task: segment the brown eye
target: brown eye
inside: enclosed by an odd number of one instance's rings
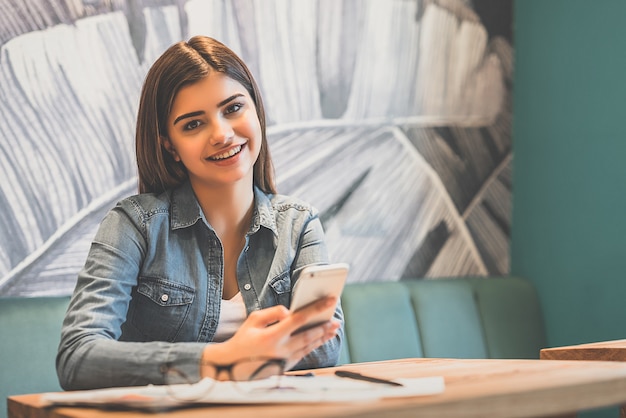
[[[241,103],[234,103],[230,105],[225,109],[225,114],[230,114],[235,113],[242,109],[245,106]]]
[[[189,131],[195,129],[200,126],[201,122],[198,120],[193,120],[184,125],[183,129],[186,131]]]

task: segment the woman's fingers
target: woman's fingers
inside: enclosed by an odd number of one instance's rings
[[[337,300],[333,297],[326,297],[314,302],[295,312],[290,313],[290,311],[282,305],[278,305],[252,312],[246,322],[249,325],[255,327],[264,327],[275,324],[277,326],[273,330],[280,333],[290,334],[307,324],[308,319],[317,314],[335,306]]]
[[[327,297],[314,302],[299,310],[290,314],[274,326],[270,327],[271,331],[276,335],[280,335],[286,337],[278,350],[279,350],[284,358],[289,359],[289,363],[297,362],[312,350],[318,347],[336,336],[337,331],[340,326],[339,322],[332,320],[301,330],[308,322],[310,318],[324,311],[335,308],[337,300],[333,297]]]
[[[322,298],[308,305],[303,308],[291,313],[292,314],[279,324],[281,327],[281,331],[291,333],[295,332],[307,324],[309,319],[318,314],[327,310],[332,309],[336,306],[337,300],[335,297],[328,297]]]
[[[254,311],[250,314],[247,321],[251,325],[255,327],[265,327],[276,323],[281,321],[290,315],[288,309],[281,305],[277,305],[264,309]]]
[[[305,350],[309,347],[317,348],[320,345],[335,337],[340,326],[339,322],[332,320],[291,336],[290,345],[294,352]],[[310,349],[304,353],[307,354]]]
[[[288,368],[292,367],[300,361],[305,356],[313,350],[319,347],[336,336],[337,332],[340,327],[340,323],[336,321],[332,320],[325,323],[292,336],[288,344],[290,353],[287,357],[288,359]]]

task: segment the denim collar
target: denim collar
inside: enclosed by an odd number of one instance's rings
[[[171,229],[185,228],[193,225],[201,219],[210,227],[211,227],[206,219],[196,198],[190,182],[187,181],[172,191],[171,204]],[[265,193],[255,185],[254,188],[254,201],[255,207],[252,222],[247,235],[251,235],[257,232],[262,226],[272,231],[274,236],[278,236],[274,213],[269,195]]]

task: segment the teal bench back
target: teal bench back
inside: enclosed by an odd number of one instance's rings
[[[69,302],[69,297],[36,297],[32,298],[0,298],[0,333],[2,337],[0,343],[0,357],[2,361],[0,376],[0,417],[6,418],[7,414],[7,397],[13,395],[61,390],[58,381],[55,366],[55,359],[60,339],[60,334],[63,318]]]
[[[353,283],[346,285],[342,297],[346,335],[340,360],[342,364],[353,362],[373,361],[407,357],[467,358],[539,358],[539,352],[546,344],[545,328],[538,296],[531,283],[520,278],[504,277],[476,278],[429,279],[418,279],[387,282]]]

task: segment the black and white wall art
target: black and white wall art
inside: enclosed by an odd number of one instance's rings
[[[0,0],[0,296],[69,295],[102,215],[120,199],[137,191],[134,151],[134,125],[140,89],[148,67],[169,45],[197,34],[213,36],[231,47],[248,63],[262,90],[268,116],[268,133],[280,192],[307,199],[320,210],[332,260],[351,263],[350,282],[507,274],[509,269],[509,228],[511,216],[513,50],[511,0],[17,0]]]

